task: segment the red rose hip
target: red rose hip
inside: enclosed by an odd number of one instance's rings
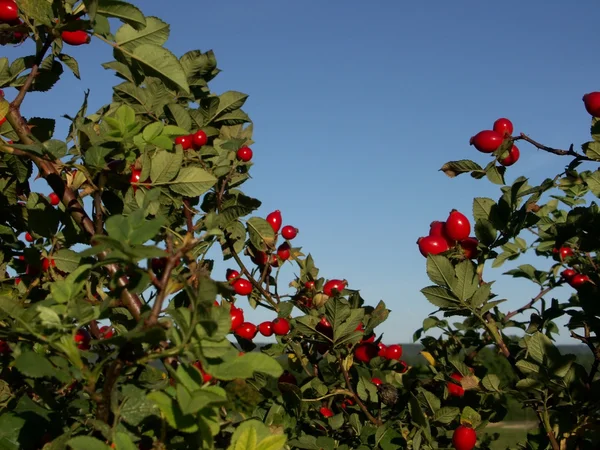
[[[269,337],[273,335],[273,327],[272,322],[268,321],[266,321],[259,324],[258,329],[261,334],[266,337]]]
[[[248,162],[252,159],[253,155],[253,154],[252,150],[248,147],[241,147],[241,148],[237,150],[236,155],[237,159],[243,162]]]
[[[279,230],[282,224],[282,218],[280,210],[276,210],[267,215],[266,220],[271,226],[276,234]]]
[[[469,221],[466,216],[456,210],[452,210],[447,219],[444,227],[445,233],[449,238],[454,240],[461,241],[468,238],[471,231],[471,226]]]
[[[461,425],[455,429],[452,440],[453,444],[455,450],[471,450],[475,447],[477,439],[476,432],[472,428]]]
[[[240,337],[247,340],[251,340],[255,337],[258,332],[257,326],[249,322],[244,322],[238,327],[234,330],[235,334]]]
[[[199,148],[203,146],[207,143],[207,136],[205,132],[201,130],[199,130],[191,136],[192,140],[192,144],[194,148]]]
[[[499,133],[503,136],[507,136],[505,135],[511,136],[513,132],[513,125],[511,121],[509,119],[505,118],[499,118],[494,122],[493,126],[493,130]]]
[[[74,31],[62,31],[61,36],[62,40],[67,44],[73,46],[78,46],[83,45],[89,43],[91,39],[87,32],[80,30]]]
[[[326,282],[323,287],[323,293],[328,296],[332,296],[334,294],[334,290],[340,292],[344,290],[346,286],[346,280],[333,279]]]
[[[18,12],[18,8],[16,2],[13,0],[0,0],[0,22],[8,23],[17,21],[19,19]]]
[[[470,139],[470,145],[472,145],[479,151],[483,153],[491,153],[498,149],[502,143],[504,139],[502,135],[496,131],[490,130],[485,130],[478,133]]]
[[[585,94],[582,99],[586,110],[591,116],[596,117],[600,117],[600,92],[595,91],[597,92],[593,92]]]
[[[389,346],[388,346],[385,351],[385,358],[389,360],[399,360],[403,353],[403,352],[402,346],[395,344]]]
[[[238,278],[233,284],[233,287],[237,295],[246,296],[250,294],[251,293],[253,289],[252,284],[248,280],[242,278]]]
[[[447,240],[441,236],[426,236],[418,239],[417,242],[418,247],[421,254],[426,257],[430,254],[435,255],[448,251],[450,247]]]
[[[284,318],[276,318],[272,323],[272,329],[275,334],[279,336],[287,335],[289,333],[290,329],[290,324],[288,320]]]
[[[193,137],[190,135],[186,135],[184,136],[180,136],[176,137],[174,141],[176,145],[181,145],[183,150],[188,150],[192,148],[193,146]]]
[[[290,240],[294,239],[297,235],[298,233],[298,229],[292,226],[288,225],[287,225],[282,228],[281,233],[281,234],[284,239]]]
[[[509,155],[504,158],[499,160],[500,164],[506,167],[510,166],[514,164],[519,160],[520,156],[520,152],[517,146],[513,145],[508,154]]]
[[[449,381],[448,383],[447,381],[447,386],[449,393],[449,395],[457,397],[462,397],[464,394],[464,388],[459,384],[453,383],[454,382]],[[451,376],[452,379],[457,381],[458,383],[462,380],[463,376],[459,373],[453,373]]]

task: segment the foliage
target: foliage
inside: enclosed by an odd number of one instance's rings
[[[476,261],[467,258],[458,245],[426,259],[431,284],[422,293],[437,309],[414,335],[422,341],[427,366],[410,367],[400,359],[401,347],[385,346],[374,331],[391,313],[383,301],[372,307],[346,281],[323,278],[310,255],[280,235],[280,213],[262,219],[255,213],[262,203],[242,190],[251,169],[252,122],[242,108],[248,96],[236,91],[213,94],[208,85],[219,72],[213,51],[192,50],[178,57],[165,47],[170,27],[159,18],[145,16],[136,6],[118,0],[18,0],[19,20],[0,24],[0,44],[34,41],[36,52],[11,61],[0,57],[0,87],[19,90],[10,104],[0,95],[0,353],[0,440],[2,448],[82,449],[187,448],[242,450],[448,448],[459,423],[479,431],[504,418],[510,397],[536,411],[542,431],[529,436],[526,448],[585,448],[598,447],[598,305],[597,236],[598,206],[588,198],[600,195],[599,171],[577,171],[580,164],[600,160],[597,118],[592,123],[592,140],[583,146],[584,153],[544,148],[574,158],[565,172],[532,187],[523,177],[506,186],[504,166],[498,164],[515,140],[530,138],[507,136],[485,169],[471,161],[451,161],[441,169],[451,177],[464,173],[502,185],[500,199],[476,198],[472,208],[478,247]],[[55,118],[23,118],[19,109],[29,91],[47,91],[60,81],[65,67],[81,77],[78,61],[66,53],[69,45],[112,45],[114,60],[102,65],[118,77],[111,101],[95,112],[88,112],[87,93],[79,111],[65,117],[70,121],[68,136],[62,140],[54,135]],[[487,260],[497,267],[528,252],[559,259],[549,272],[525,264],[507,274],[530,280],[540,286],[540,295],[515,313],[503,313],[483,270]],[[244,322],[237,299],[246,296],[252,308],[263,307],[282,320],[276,343],[255,349],[256,326]],[[596,357],[590,367],[581,366],[572,355],[560,353],[552,340],[560,316],[567,316],[574,337],[588,345]],[[569,299],[545,301],[551,291],[565,282],[557,273],[566,264],[589,277]],[[207,255],[212,248],[221,249],[223,259],[236,265],[236,272],[218,275]],[[284,264],[297,264],[298,275],[286,294],[277,275]],[[31,191],[29,181],[38,175],[48,182],[58,201]],[[505,357],[504,364],[491,364],[484,356],[490,343]],[[517,321],[517,313],[534,310],[529,320]],[[523,337],[508,337],[506,329],[519,328]],[[488,448],[491,438],[480,435],[479,448]],[[566,246],[572,250],[565,258],[559,249]],[[532,231],[532,244],[520,236]],[[424,335],[436,328],[438,337]],[[448,322],[455,315],[463,322]]]

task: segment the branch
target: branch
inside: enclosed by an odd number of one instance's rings
[[[29,158],[37,167],[40,174],[59,197],[67,211],[82,230],[91,236],[95,235],[95,229],[94,225],[78,200],[73,190],[66,186],[57,168],[56,163],[27,152],[3,145],[3,150],[14,155]],[[22,116],[19,109],[11,106],[7,115],[7,120],[19,137],[21,143],[30,145],[35,142],[30,132],[29,126]],[[129,280],[124,276],[117,278],[117,285],[122,288],[120,299],[130,312],[136,321],[140,319],[142,302],[139,297],[126,289]],[[114,277],[119,273],[119,267],[115,264],[108,264],[104,266],[110,275]],[[98,260],[103,260],[108,256],[106,250],[98,255]]]
[[[381,422],[372,415],[368,410],[360,398],[353,389],[347,369],[344,366],[342,362],[340,365],[342,373],[344,377],[348,390],[352,395],[355,399],[358,405],[372,423],[377,426],[381,425]]]
[[[187,227],[189,233],[193,235],[193,234],[195,230],[194,229],[192,211],[189,200],[185,197],[183,200],[184,207],[183,209]]]
[[[522,132],[520,136],[514,137],[513,141],[519,140],[523,140],[530,143],[534,146],[539,149],[556,155],[563,156],[570,156],[574,157],[579,160],[588,161],[593,161],[592,159],[583,154],[578,153],[573,150],[573,145],[572,143],[568,150],[558,149],[546,146],[530,138]]]
[[[560,446],[557,441],[551,426],[546,408],[544,411],[545,412],[537,411],[539,421],[543,424],[544,428],[549,439],[553,450],[560,450]]]
[[[514,311],[507,313],[502,321],[505,323],[511,318],[529,309],[539,300],[545,295],[549,292],[554,289],[555,286],[550,286],[540,291],[537,296],[532,299],[531,301]]]

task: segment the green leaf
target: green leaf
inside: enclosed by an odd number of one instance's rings
[[[238,378],[251,378],[255,372],[260,373],[274,377],[278,377],[283,373],[283,369],[279,363],[274,359],[262,353],[251,352],[236,358],[218,365],[208,367],[205,369],[216,378],[222,380],[230,380]]]
[[[478,219],[475,224],[475,235],[479,241],[486,245],[491,245],[496,240],[497,232],[493,225],[489,220],[485,219]]]
[[[462,412],[461,417],[461,423],[466,423],[470,424],[475,429],[481,422],[481,418],[480,414],[475,411],[474,409],[469,406],[465,406]]]
[[[124,399],[120,406],[120,416],[125,422],[135,427],[142,423],[149,416],[158,414],[158,409],[155,403],[154,403],[147,398],[144,391],[132,385],[125,385],[122,389]]]
[[[183,167],[180,171],[176,179],[170,184],[170,188],[172,191],[187,197],[197,197],[205,193],[216,184],[217,180],[212,174],[199,167]]]
[[[478,288],[478,282],[474,265],[471,261],[467,260],[458,263],[455,269],[456,271],[457,282],[453,292],[455,293],[459,300],[464,301],[468,300],[475,293]]]
[[[25,350],[15,360],[14,364],[17,369],[26,376],[34,378],[45,377],[50,377],[55,374],[55,370],[47,358],[42,355],[35,352]]]
[[[473,170],[481,171],[483,168],[476,163],[470,160],[460,160],[456,161],[451,161],[444,164],[439,170],[445,173],[448,177],[452,178],[464,173],[475,171]]]
[[[110,450],[110,447],[103,442],[97,439],[90,436],[78,436],[70,439],[67,443],[73,450]]]
[[[500,392],[500,380],[498,376],[494,374],[490,373],[489,372],[482,380],[482,384],[485,389],[489,391],[496,392]]]
[[[470,301],[471,306],[475,308],[483,304],[489,299],[491,291],[491,283],[485,283],[480,286],[476,290]]]
[[[150,177],[153,183],[169,182],[176,176],[180,169],[183,161],[183,153],[182,149],[177,147],[175,151],[171,152],[164,150],[157,151],[152,159],[152,163]]]
[[[439,286],[429,286],[421,289],[421,291],[428,301],[434,305],[440,308],[444,308],[455,307],[459,305],[459,301],[453,293],[446,288]]]
[[[233,446],[233,450],[256,450],[257,440],[256,430],[253,428],[246,428],[237,438]]]
[[[170,84],[186,93],[190,92],[185,74],[178,59],[168,50],[160,46],[153,44],[143,44],[134,48],[133,53],[133,58],[143,66],[145,74],[149,76],[156,76],[165,82]]]
[[[138,448],[131,439],[128,434],[124,432],[118,431],[115,435],[116,450],[138,450]]]
[[[456,417],[460,414],[460,408],[454,407],[444,406],[436,411],[434,414],[433,420],[440,423],[445,424],[449,424],[454,421]]]
[[[492,207],[496,204],[494,200],[489,198],[478,197],[473,199],[473,216],[475,221],[482,220],[489,220],[492,211]]]
[[[156,17],[150,16],[146,18],[146,25],[143,29],[139,30],[134,29],[132,26],[126,24],[119,28],[115,35],[115,40],[118,45],[126,49],[131,50],[139,45],[150,44],[160,46],[165,44],[169,36],[169,24]]]
[[[146,21],[143,14],[138,8],[131,4],[123,1],[115,0],[99,0],[98,4],[97,13],[104,15],[104,16],[116,18],[128,24],[136,29],[143,29],[146,25]]]
[[[429,255],[427,258],[427,273],[431,281],[440,286],[449,287],[447,288],[453,289],[456,284],[455,271],[449,259],[441,255]]]
[[[282,450],[285,446],[287,438],[286,435],[271,435],[260,441],[255,450]]]
[[[502,166],[491,165],[486,171],[486,175],[489,180],[490,181],[495,184],[501,185],[505,185],[504,174],[506,168]]]
[[[143,131],[142,136],[146,142],[151,143],[154,139],[160,135],[165,125],[161,122],[153,122],[146,126]]]
[[[219,96],[219,102],[215,117],[218,117],[226,113],[228,113],[238,109],[242,107],[249,95],[240,92],[232,91],[227,91]]]
[[[54,17],[51,3],[45,0],[17,0],[17,2],[19,9],[24,15],[34,19],[35,21],[48,26],[52,26]]]
[[[56,268],[61,271],[68,273],[75,271],[81,264],[81,257],[77,253],[72,250],[68,249],[61,249],[53,254],[52,257],[56,264]]]
[[[591,141],[586,143],[582,146],[585,153],[588,157],[594,160],[600,160],[600,142],[596,141]]]
[[[253,217],[247,220],[247,229],[250,241],[255,248],[259,250],[265,251],[273,247],[275,242],[275,234],[273,229],[269,223],[265,219],[258,217]]]
[[[58,55],[59,60],[71,70],[76,78],[80,80],[80,73],[79,66],[77,60],[69,55],[62,53]]]
[[[535,373],[539,373],[540,369],[541,368],[537,365],[528,361],[522,360],[518,360],[515,364],[524,374]]]
[[[195,415],[184,415],[175,401],[165,393],[160,391],[156,391],[148,394],[147,396],[149,400],[155,402],[160,409],[166,420],[169,425],[181,432],[188,433],[195,433],[198,429],[198,422]]]

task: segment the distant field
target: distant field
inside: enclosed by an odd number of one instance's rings
[[[491,425],[486,428],[488,434],[499,433],[499,439],[492,444],[490,448],[493,450],[498,450],[515,449],[517,444],[525,441],[528,429],[529,430],[536,427],[536,422],[503,422]]]

